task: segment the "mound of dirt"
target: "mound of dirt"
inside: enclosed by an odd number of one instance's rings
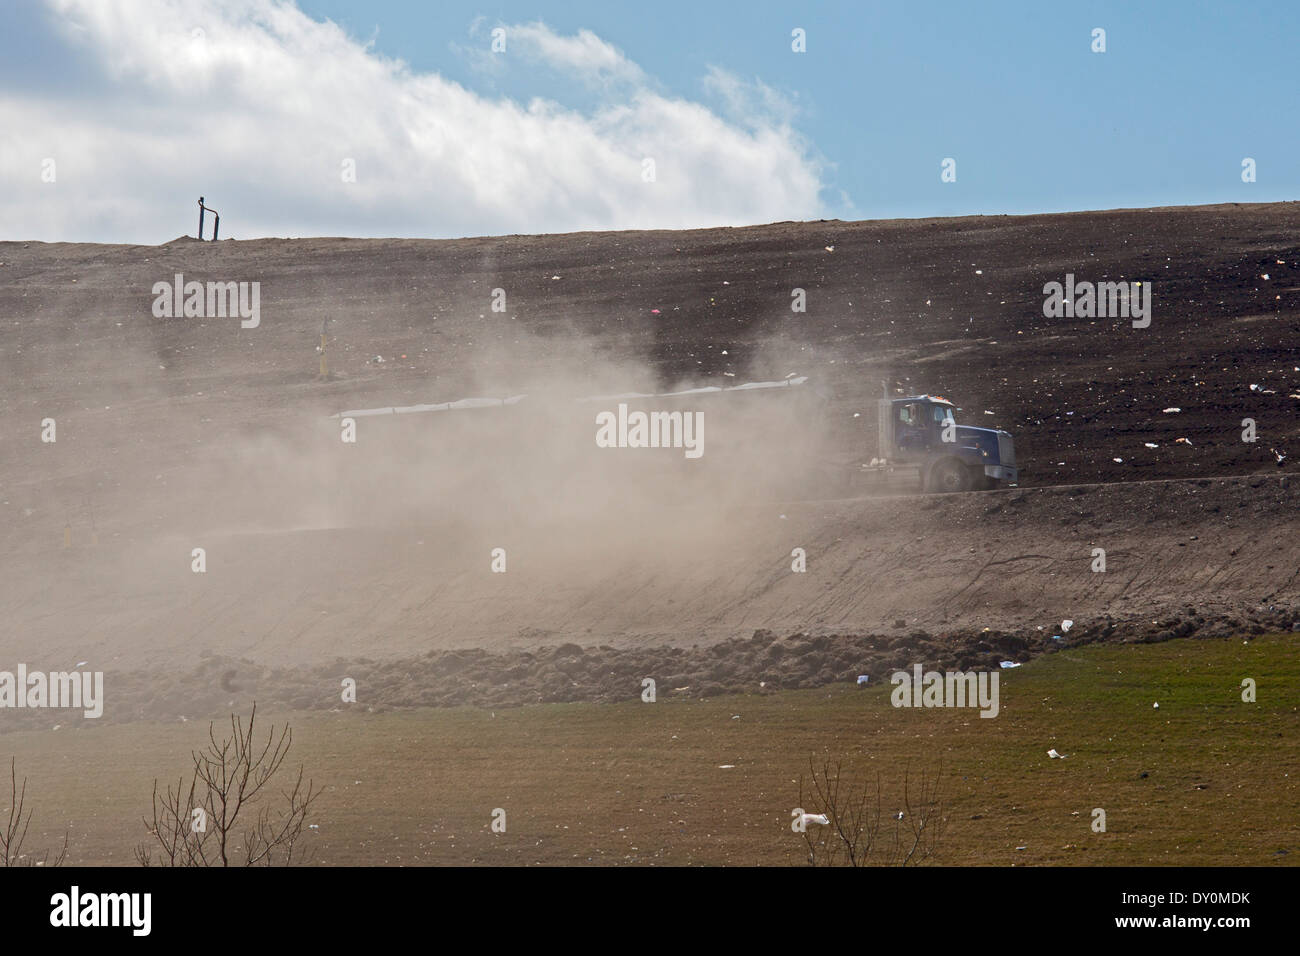
[[[199,676],[176,700],[235,694],[245,671],[213,673],[207,660],[313,674],[340,657],[395,669],[431,654],[462,675],[426,691],[442,702],[504,700],[525,702],[581,685],[582,700],[636,693],[624,681],[672,662],[636,656],[698,645],[700,655],[762,629],[820,637],[918,631],[936,641],[991,632],[1034,634],[1058,621],[1152,621],[1233,620],[1300,601],[1300,415],[1300,203],[894,222],[783,223],[749,229],[605,233],[444,241],[323,239],[123,246],[0,242],[0,311],[10,318],[0,345],[0,612],[8,657],[45,671],[86,664],[128,678],[155,668]],[[875,454],[870,432],[882,378],[899,390],[947,393],[965,422],[1013,431],[1026,488],[956,496],[879,496],[841,479]],[[673,447],[644,454],[596,447],[592,416],[625,394],[786,379],[798,373],[816,383],[815,402],[800,406],[757,403],[722,424],[706,410],[705,453],[695,462]],[[1044,285],[1072,274],[1080,281],[1143,281],[1154,287],[1153,321],[1043,316]],[[783,675],[738,655],[667,672],[695,689],[840,678],[870,671],[875,657],[825,657]],[[359,417],[353,444],[334,412],[520,393],[554,399],[531,417]],[[159,317],[154,286],[182,281],[259,284],[257,322],[230,315]],[[574,658],[526,657],[566,643],[584,649]],[[808,311],[791,312],[792,288],[806,291]],[[572,402],[590,394],[613,397],[598,407]],[[418,680],[392,701],[420,698]],[[319,375],[322,329],[330,374]],[[599,461],[574,469],[575,452]]]
[[[885,635],[794,634],[782,639],[768,630],[705,647],[584,647],[571,643],[509,653],[492,653],[478,648],[429,652],[421,657],[386,661],[361,658],[343,659],[308,669],[269,667],[244,658],[208,657],[189,672],[151,670],[105,674],[106,700],[103,717],[88,721],[78,712],[12,711],[5,723],[18,727],[159,720],[214,720],[257,704],[263,710],[316,710],[378,712],[394,708],[472,706],[497,708],[559,702],[615,702],[642,699],[646,677],[654,680],[656,698],[703,698],[725,694],[768,694],[783,690],[854,682],[866,674],[868,687],[888,682],[891,674],[920,665],[927,670],[997,670],[1003,662],[1025,663],[1037,656],[1093,643],[1153,643],[1185,637],[1212,639],[1290,630],[1300,632],[1300,606],[1256,608],[1238,617],[1204,616],[1190,607],[1163,620],[1097,620],[1077,623],[1065,633],[987,631],[932,634],[922,631]],[[344,680],[355,681],[355,701],[343,702]]]

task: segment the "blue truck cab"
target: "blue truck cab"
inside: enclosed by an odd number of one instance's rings
[[[879,401],[879,456],[868,468],[891,472],[916,470],[923,492],[957,492],[988,489],[1018,481],[1013,437],[1007,431],[956,424],[953,404],[945,398],[929,395],[916,395],[899,398],[887,397]]]

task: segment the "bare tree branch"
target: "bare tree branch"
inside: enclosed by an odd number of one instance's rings
[[[824,762],[819,769],[810,757],[809,763],[810,793],[802,775],[799,782],[799,802],[806,812],[826,815],[828,825],[812,823],[804,829],[803,836],[812,866],[918,865],[934,857],[941,839],[945,820],[941,787],[942,769],[934,774],[922,773],[918,785],[914,786],[909,769],[905,768],[903,784],[903,807],[900,813],[890,815],[890,827],[882,823],[883,801],[880,777],[876,775],[873,793],[862,780],[846,779],[841,763]]]
[[[41,855],[27,855],[22,852],[32,817],[32,810],[26,807],[26,778],[19,784],[16,774],[16,758],[11,758],[11,796],[6,825],[0,835],[0,867],[46,866],[60,866],[66,859],[68,847],[68,834],[65,830],[62,848],[52,860],[48,849]]]
[[[160,799],[155,781],[152,821],[144,821],[152,841],[137,847],[136,857],[142,865],[185,866],[286,865],[307,860],[299,844],[311,807],[320,794],[299,766],[292,788],[280,794],[282,799],[273,811],[263,792],[283,766],[292,744],[292,733],[286,725],[277,736],[274,725],[259,744],[255,703],[246,723],[232,713],[230,735],[217,740],[214,723],[209,725],[207,748],[191,753],[193,767],[187,794],[182,779]]]

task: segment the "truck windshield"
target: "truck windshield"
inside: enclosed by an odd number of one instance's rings
[[[931,413],[935,422],[944,425],[951,423],[955,424],[955,420],[950,407],[938,405],[931,405]]]

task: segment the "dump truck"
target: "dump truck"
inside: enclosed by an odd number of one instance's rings
[[[1006,431],[957,425],[953,403],[936,395],[914,395],[880,400],[878,455],[863,465],[867,448],[847,444],[816,424],[828,420],[828,394],[794,373],[785,380],[687,389],[663,393],[630,393],[590,396],[518,395],[340,412],[335,418],[382,416],[395,443],[389,452],[396,460],[438,454],[441,448],[454,449],[472,483],[481,488],[501,479],[491,467],[482,475],[475,468],[486,463],[510,461],[509,479],[516,468],[531,472],[539,501],[585,478],[606,490],[624,486],[634,495],[652,494],[657,479],[660,494],[690,496],[713,477],[733,495],[804,499],[850,497],[888,483],[897,492],[908,482],[926,492],[957,492],[989,489],[1018,481],[1013,439]],[[639,414],[686,424],[688,415],[700,417],[699,445],[675,451],[655,440],[615,453],[602,440],[602,417],[618,423]]]
[[[918,481],[921,491],[943,493],[990,489],[1016,483],[1018,478],[1013,437],[1007,431],[956,424],[954,404],[944,397],[925,394],[892,398],[886,385],[884,397],[878,401],[878,455],[862,468],[867,474],[881,480],[889,476],[910,477]]]

